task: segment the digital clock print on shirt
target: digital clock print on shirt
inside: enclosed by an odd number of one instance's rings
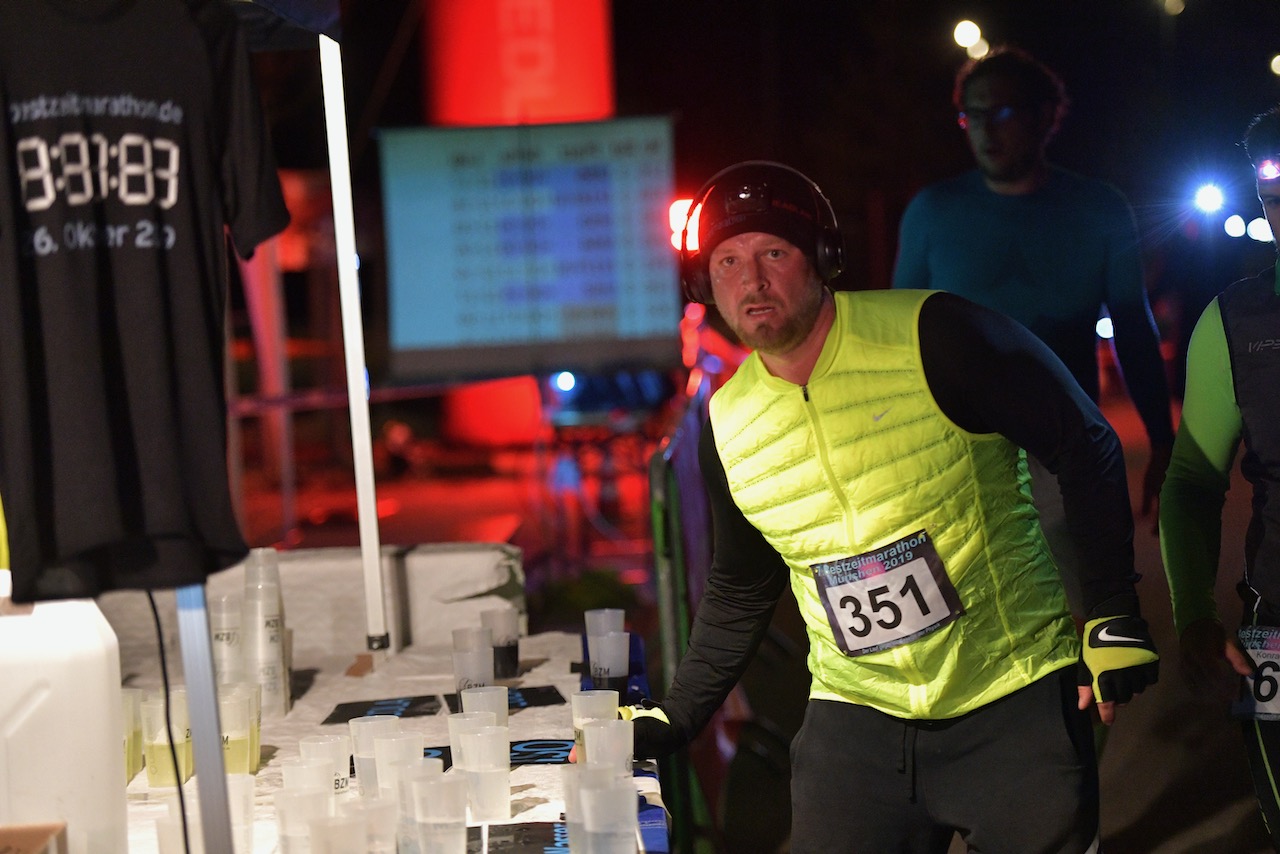
[[[0,492],[9,538],[16,600],[94,595],[109,588],[189,585],[243,558],[246,549],[232,510],[225,455],[224,322],[228,266],[227,233],[242,256],[285,225],[287,217],[244,39],[227,4],[216,0],[7,0],[0,7],[0,220]]]

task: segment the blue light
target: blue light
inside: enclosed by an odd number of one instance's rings
[[[1195,206],[1204,213],[1212,213],[1221,209],[1225,200],[1224,195],[1220,188],[1212,184],[1205,184],[1196,191],[1194,198]]]
[[[562,392],[567,392],[572,390],[576,385],[576,377],[570,372],[564,371],[555,375],[553,382],[556,388]]]

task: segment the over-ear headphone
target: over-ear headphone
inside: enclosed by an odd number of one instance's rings
[[[839,231],[831,203],[812,180],[794,168],[777,162],[764,160],[748,160],[731,165],[714,174],[693,196],[681,234],[679,258],[682,289],[688,301],[707,304],[714,304],[709,273],[709,262],[703,250],[691,252],[688,247],[688,234],[695,213],[706,201],[713,190],[741,171],[754,172],[743,185],[761,188],[768,186],[768,172],[772,170],[801,180],[811,193],[815,220],[815,238],[812,254],[816,272],[823,281],[827,282],[839,275],[845,264],[845,253],[843,237]]]

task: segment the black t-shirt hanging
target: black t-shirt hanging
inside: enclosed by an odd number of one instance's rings
[[[0,9],[0,306],[0,496],[7,525],[15,601],[95,595],[107,589],[167,587],[203,582],[207,575],[242,559],[247,550],[232,511],[225,452],[224,335],[227,230],[243,256],[288,222],[244,41],[224,0],[3,0]]]

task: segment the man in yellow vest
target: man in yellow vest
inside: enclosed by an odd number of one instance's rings
[[[809,178],[782,164],[750,160],[719,172],[698,194],[697,252],[686,234],[681,276],[689,299],[714,305],[751,354],[712,399],[699,453],[714,520],[714,563],[685,654],[661,707],[625,709],[636,723],[636,755],[660,755],[682,746],[700,730],[742,674],[767,628],[774,605],[789,583],[806,623],[812,683],[804,723],[792,746],[792,853],[899,852],[943,854],[958,831],[974,851],[1027,853],[1098,851],[1098,784],[1089,709],[1110,724],[1117,707],[1157,679],[1158,657],[1138,607],[1132,549],[1133,526],[1120,442],[1099,411],[1048,347],[1010,319],[951,294],[928,291],[832,292],[826,285],[843,267],[842,241],[829,203]],[[1087,558],[1079,580],[1089,618],[1082,647],[1029,493],[1028,452],[1058,476],[1070,528]]]

